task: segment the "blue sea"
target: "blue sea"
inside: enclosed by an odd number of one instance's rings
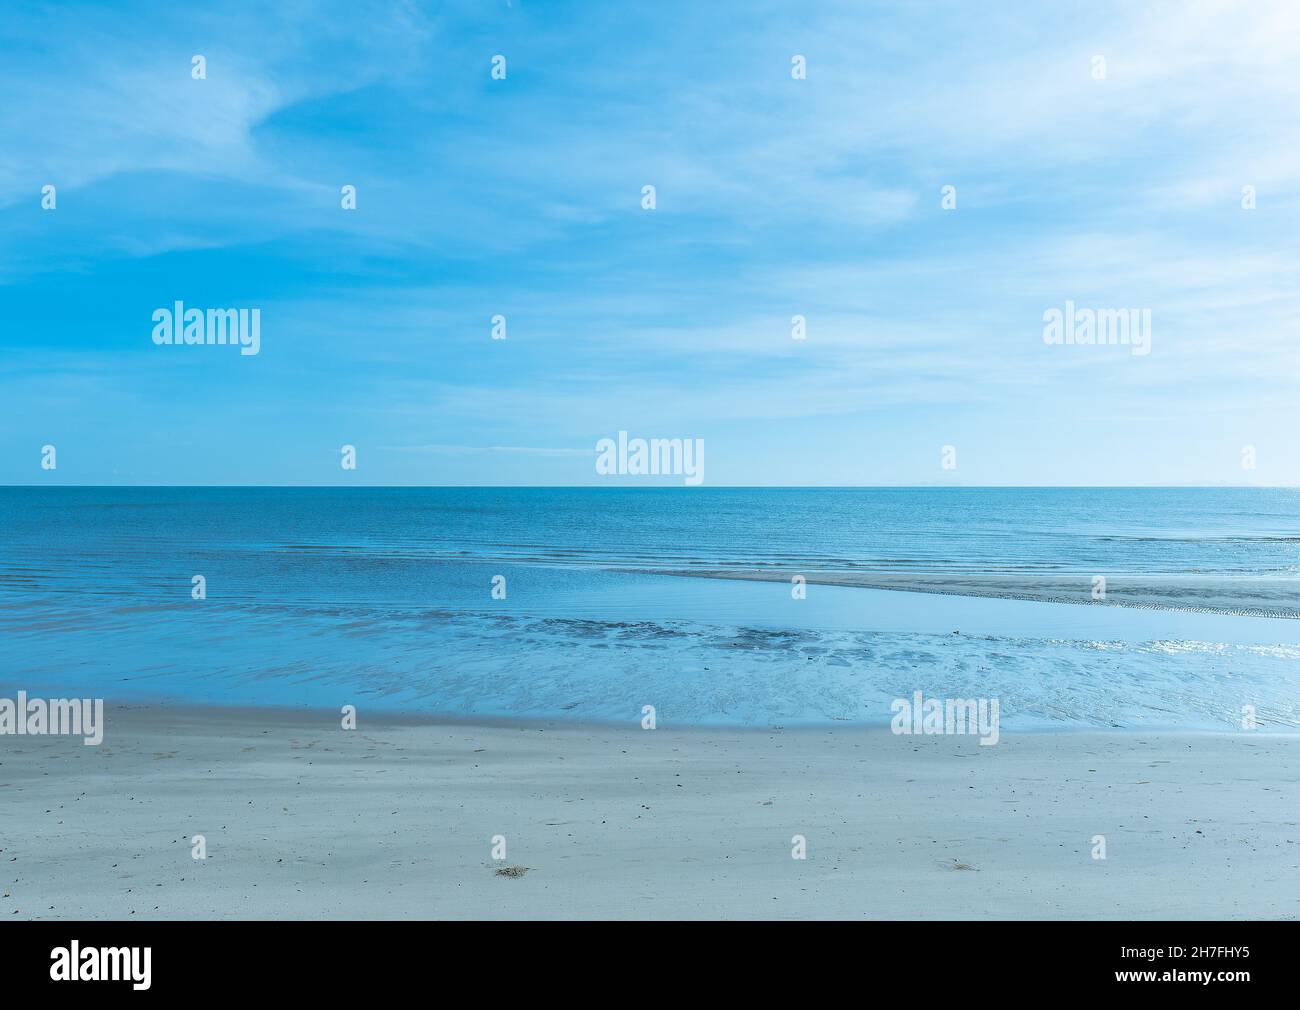
[[[782,726],[887,722],[896,697],[998,698],[1004,729],[1135,727],[1240,730],[1243,708],[1251,706],[1262,731],[1295,731],[1300,719],[1300,492],[1281,489],[928,489],[0,488],[0,693],[104,698],[113,701],[307,706],[464,717],[523,717],[639,723],[644,705],[655,705],[659,725]],[[193,599],[194,576],[204,579],[205,599]]]

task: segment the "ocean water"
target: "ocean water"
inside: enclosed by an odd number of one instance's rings
[[[295,705],[467,716],[515,716],[639,722],[643,705],[655,705],[660,725],[886,723],[895,697],[998,698],[1003,727],[1175,727],[1239,731],[1243,706],[1253,706],[1262,731],[1295,731],[1300,717],[1300,492],[1275,489],[492,489],[0,488],[0,692],[104,697],[109,700]],[[195,574],[206,579],[206,600],[190,595]],[[794,598],[794,575],[807,579],[806,597]],[[504,577],[505,599],[492,598],[494,576]],[[1094,599],[1095,577],[1106,578],[1106,600]]]

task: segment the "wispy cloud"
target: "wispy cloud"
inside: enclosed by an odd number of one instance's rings
[[[457,454],[494,453],[519,454],[545,457],[550,456],[560,457],[569,456],[592,456],[596,454],[594,449],[509,446],[475,446],[426,444],[418,445],[379,446],[383,451]]]
[[[77,444],[85,481],[131,472],[221,481],[334,480],[338,444],[358,444],[373,481],[583,480],[594,438],[622,428],[710,438],[710,480],[902,483],[932,479],[934,445],[959,440],[989,479],[1032,481],[1070,431],[1076,482],[1230,479],[1238,442],[1258,443],[1275,484],[1300,478],[1300,450],[1276,434],[1293,429],[1300,143],[1290,125],[1300,98],[1300,11],[1292,2],[1069,3],[1039,10],[1021,3],[756,3],[739,19],[727,7],[463,3],[353,3],[324,18],[313,4],[234,4],[213,15],[160,3],[20,6],[0,29],[0,87],[22,99],[0,106],[0,351],[0,398],[14,407],[0,429],[0,480],[30,480],[31,445],[55,436]],[[245,362],[182,354],[160,357],[148,339],[150,311],[173,301],[263,308],[263,353]],[[1042,312],[1065,302],[1152,309],[1152,355],[1044,345]],[[58,211],[38,209],[44,184],[58,186]],[[791,55],[807,57],[807,80],[790,78]],[[340,208],[342,185],[357,186],[357,210]],[[191,79],[191,55],[207,56],[207,79]],[[507,56],[507,80],[491,80],[490,59]],[[956,186],[957,210],[940,208],[942,186]],[[490,339],[495,315],[508,318],[508,339]],[[658,190],[653,213],[639,207],[645,184]],[[1256,210],[1242,210],[1243,186],[1255,187]],[[805,318],[807,339],[792,340],[793,316]]]

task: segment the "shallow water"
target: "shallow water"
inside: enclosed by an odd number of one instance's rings
[[[655,705],[660,723],[778,724],[887,721],[895,697],[998,698],[1006,727],[1080,726],[1238,728],[1243,706],[1253,705],[1263,730],[1300,726],[1300,621],[1169,608],[1203,603],[1130,598],[1145,609],[1110,606],[1092,600],[1092,575],[1108,574],[1108,585],[1151,578],[1209,586],[1232,609],[1283,611],[1294,603],[1300,495],[1272,490],[966,491],[663,491],[436,489],[0,489],[0,688],[109,698],[398,709],[421,712],[638,721],[644,705]],[[924,564],[927,589],[966,591],[996,554],[996,596],[1014,596],[1017,584],[1049,574],[1060,586],[1078,586],[1077,604],[960,596],[817,584],[813,561],[896,575],[900,564]],[[655,574],[724,568],[783,581],[748,581]],[[787,572],[808,573],[807,598],[794,600]],[[207,578],[207,599],[190,599],[193,574]],[[491,598],[493,575],[506,577],[507,599]],[[1095,502],[1092,511],[1077,515],[1080,494]],[[1050,529],[1071,513],[1073,528]]]

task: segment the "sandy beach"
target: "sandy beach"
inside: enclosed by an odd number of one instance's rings
[[[1010,733],[985,748],[972,737],[910,737],[864,728],[750,730],[527,723],[488,725],[382,722],[362,716],[349,732],[331,712],[109,707],[105,741],[97,748],[70,737],[0,737],[0,914],[7,918],[59,918],[1296,918],[1300,913],[1300,742],[1295,736],[1124,732]],[[194,835],[205,836],[207,859],[192,858]],[[493,860],[493,836],[505,836],[506,859]],[[791,858],[795,835],[806,838],[806,859]],[[1093,859],[1097,835],[1105,836],[1105,859]]]

